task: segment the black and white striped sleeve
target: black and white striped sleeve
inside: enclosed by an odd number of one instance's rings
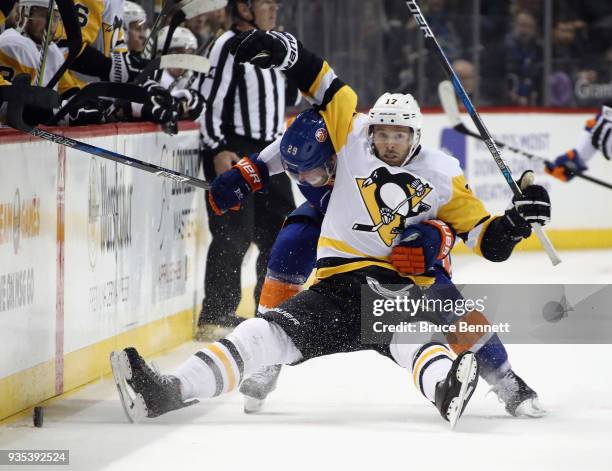
[[[205,110],[200,119],[200,129],[204,144],[211,149],[224,150],[226,144],[222,123],[224,107],[229,106],[233,108],[233,99],[231,91],[234,86],[234,58],[229,52],[231,40],[235,33],[228,31],[217,39],[210,51],[209,59],[211,66],[208,76],[203,80],[200,92],[206,100]]]

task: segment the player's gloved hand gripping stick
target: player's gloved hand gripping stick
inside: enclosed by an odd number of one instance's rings
[[[477,129],[509,186],[516,197],[520,197],[522,194],[521,190],[513,178],[509,169],[504,161],[496,144],[473,105],[446,56],[430,28],[417,3],[413,0],[406,0],[406,4],[419,26],[425,38],[426,43],[431,47],[449,76],[456,92],[461,99],[465,107],[473,121]],[[542,226],[536,222],[532,222],[531,225],[553,265],[558,265],[561,261],[550,240],[544,232]]]

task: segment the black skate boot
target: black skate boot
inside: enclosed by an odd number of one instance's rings
[[[146,417],[153,418],[173,410],[196,404],[197,400],[183,402],[181,395],[179,379],[173,376],[160,374],[157,370],[148,365],[135,349],[130,347],[118,352],[112,352],[110,356],[111,366],[113,374],[124,410],[130,422],[139,422]]]
[[[248,414],[255,413],[260,411],[268,394],[275,390],[282,365],[267,366],[263,368],[244,380],[241,384],[239,390],[244,396],[244,412]]]
[[[444,419],[449,421],[452,429],[454,429],[457,422],[461,416],[476,387],[478,379],[478,364],[474,354],[470,351],[466,351],[459,355],[454,361],[447,375],[446,379],[437,383],[435,393],[435,404]]]
[[[505,405],[506,411],[511,415],[517,417],[526,417],[539,418],[545,416],[547,412],[541,405],[536,392],[526,384],[524,380],[517,375],[510,369],[491,389]]]

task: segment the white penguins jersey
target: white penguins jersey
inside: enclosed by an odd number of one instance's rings
[[[41,48],[36,43],[25,34],[21,34],[14,29],[8,29],[0,35],[0,73],[7,81],[12,81],[15,75],[26,73],[31,77],[31,82],[34,83],[37,79],[37,70],[39,66],[41,55]],[[45,68],[43,75],[42,85],[45,86],[54,75],[64,62],[64,57],[55,43],[50,43],[48,50]]]
[[[356,270],[373,265],[395,270],[390,261],[392,247],[406,226],[438,218],[451,226],[470,248],[481,255],[480,246],[482,235],[492,219],[482,203],[470,190],[457,160],[438,150],[422,147],[410,163],[403,167],[391,167],[376,157],[370,147],[368,139],[368,116],[356,112],[357,96],[351,88],[340,81],[325,60],[318,71],[303,70],[301,73],[313,78],[309,86],[300,88],[308,101],[316,105],[325,122],[337,156],[336,174],[332,193],[323,222],[317,250],[317,278],[326,278],[335,274]]]

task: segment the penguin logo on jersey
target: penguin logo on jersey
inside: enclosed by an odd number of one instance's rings
[[[387,246],[391,246],[395,237],[403,231],[406,219],[428,211],[432,207],[423,201],[433,189],[429,184],[406,172],[395,174],[390,173],[386,167],[380,167],[372,172],[368,178],[356,178],[358,187],[373,224],[354,223],[352,230],[367,232],[377,232]]]

